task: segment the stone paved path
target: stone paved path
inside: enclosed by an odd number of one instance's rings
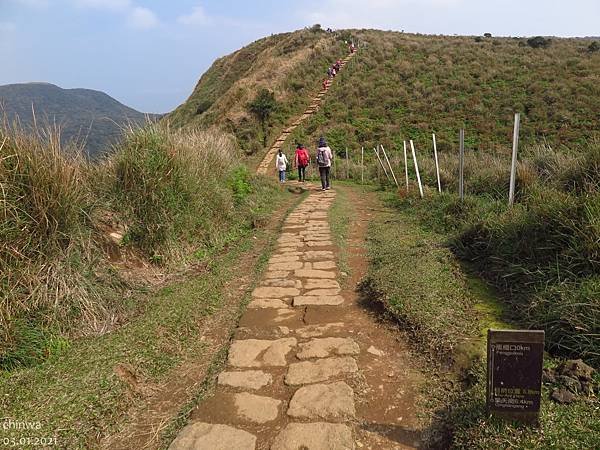
[[[191,423],[182,430],[170,446],[170,450],[266,449],[281,450],[331,450],[354,449],[357,441],[357,391],[365,381],[357,361],[361,361],[367,374],[374,357],[370,341],[358,343],[355,337],[362,334],[344,312],[357,305],[345,298],[353,295],[343,290],[339,280],[344,277],[337,268],[336,249],[333,244],[328,219],[328,211],[335,197],[334,191],[314,191],[286,220],[275,251],[259,286],[252,292],[252,300],[240,322],[230,349],[226,368],[219,376],[215,394],[202,402],[191,417]],[[367,444],[367,448],[381,448]],[[393,446],[384,448],[406,448]]]
[[[311,103],[304,113],[293,122],[289,127],[285,129],[272,145],[257,168],[257,174],[265,175],[276,170],[272,162],[275,156],[284,145],[286,141],[295,129],[306,120],[319,110],[320,107],[323,100],[335,78],[327,81],[327,85],[311,100]],[[349,53],[341,62],[341,71],[348,63],[357,53]]]

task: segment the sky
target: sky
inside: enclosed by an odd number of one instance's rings
[[[0,84],[40,81],[53,83],[65,88],[80,87],[104,91],[127,105],[144,112],[164,113],[174,109],[189,96],[198,80],[216,58],[230,53],[257,39],[271,34],[299,29],[319,23],[326,28],[372,28],[431,34],[480,35],[487,32],[501,36],[600,36],[600,0],[308,0],[291,2],[266,0],[0,0]]]

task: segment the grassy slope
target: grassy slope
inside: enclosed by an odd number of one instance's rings
[[[280,130],[287,126],[290,118],[300,115],[310,103],[310,99],[319,91],[328,66],[346,54],[347,49],[340,37],[308,30],[275,35],[261,39],[227,56],[218,59],[201,78],[188,100],[166,118],[176,126],[194,126],[204,127],[216,125],[235,134],[241,147],[247,154],[262,153],[258,124],[245,107],[262,87],[274,91],[279,107],[272,118],[268,142],[276,138]]]
[[[589,42],[578,39],[555,39],[549,49],[534,49],[522,45],[522,40],[509,38],[492,38],[477,42],[471,37],[427,36],[364,30],[352,32],[360,39],[362,47],[351,69],[343,74],[341,83],[336,83],[323,109],[296,134],[306,142],[313,142],[323,132],[337,150],[342,151],[345,145],[353,150],[373,147],[380,143],[398,148],[403,139],[412,138],[419,148],[430,147],[431,132],[437,132],[440,151],[447,151],[456,146],[459,128],[465,126],[467,149],[510,149],[513,113],[522,112],[521,143],[526,146],[542,139],[553,145],[583,143],[598,130],[600,123],[600,53],[591,54],[585,51]]]
[[[414,342],[441,361],[453,363],[453,368],[468,370],[466,388],[446,391],[438,378],[431,382],[428,396],[435,399],[432,404],[451,436],[452,445],[457,448],[597,448],[600,443],[600,406],[596,399],[582,400],[571,406],[559,405],[546,399],[542,404],[541,429],[514,426],[490,419],[485,412],[485,375],[482,359],[485,354],[485,334],[488,327],[504,328],[511,327],[510,319],[504,315],[495,294],[467,274],[446,246],[447,234],[436,232],[426,226],[414,215],[414,206],[406,202],[400,202],[392,195],[384,194],[390,208],[379,216],[369,229],[369,246],[370,268],[364,287],[370,290],[373,298],[378,298],[411,334]],[[546,366],[555,366],[556,361],[548,357]],[[544,398],[548,398],[550,388],[544,387]]]

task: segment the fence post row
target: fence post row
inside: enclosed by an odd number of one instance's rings
[[[421,198],[423,198],[424,197],[423,188],[420,176],[420,174],[417,161],[416,154],[413,141],[411,139],[410,142],[413,158],[415,169],[416,174]]]
[[[512,206],[514,203],[515,191],[516,177],[517,155],[519,140],[520,118],[520,113],[516,113],[514,120],[513,142],[512,157],[510,178],[509,201],[509,206]]]
[[[459,139],[460,143],[459,150],[459,196],[461,201],[465,200],[464,199],[464,129],[460,129]]]
[[[397,187],[398,189],[399,187],[398,182],[395,175],[389,159],[387,155],[387,153],[384,148],[383,145],[380,144],[380,146],[382,150],[386,160],[391,173],[394,181]]]
[[[436,170],[437,177],[438,191],[440,194],[442,191],[441,186],[440,175],[438,157],[436,139],[435,133],[432,134],[433,138],[433,142],[434,154]]]

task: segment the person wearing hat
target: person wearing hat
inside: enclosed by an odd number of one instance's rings
[[[316,158],[317,164],[319,168],[320,178],[321,178],[322,190],[326,190],[330,189],[330,175],[331,163],[333,158],[333,154],[324,137],[321,137],[319,140]]]
[[[310,163],[310,157],[309,153],[300,142],[299,144],[298,142],[294,158],[294,163],[298,170],[298,180],[301,182],[305,182],[306,174],[306,169]]]

